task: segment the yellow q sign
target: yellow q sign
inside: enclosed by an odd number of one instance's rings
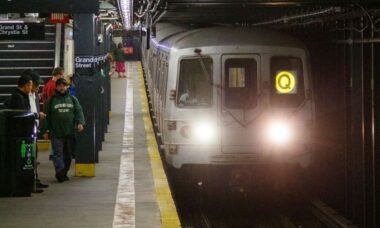
[[[278,93],[283,94],[296,93],[295,89],[296,83],[296,72],[283,71],[279,71],[276,76],[276,89]]]

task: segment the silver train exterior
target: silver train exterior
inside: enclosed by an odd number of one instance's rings
[[[313,155],[312,134],[315,116],[308,52],[304,45],[296,39],[276,31],[260,28],[211,27],[207,28],[191,29],[181,26],[163,23],[156,26],[156,36],[150,39],[150,48],[146,49],[146,42],[142,42],[142,54],[148,89],[151,99],[154,116],[165,151],[166,163],[175,168],[180,168],[185,165],[256,165],[293,163],[302,167],[308,167]]]

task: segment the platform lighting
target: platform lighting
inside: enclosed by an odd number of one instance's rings
[[[132,5],[132,0],[118,0],[119,9],[121,13],[121,17],[123,22],[124,27],[128,30],[131,29],[132,25],[132,11],[131,13]]]
[[[267,127],[267,134],[269,141],[277,145],[283,145],[290,142],[294,135],[293,129],[288,122],[277,120],[273,120],[275,121],[270,122]]]

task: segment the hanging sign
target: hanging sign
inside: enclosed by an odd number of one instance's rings
[[[0,0],[0,13],[28,13],[32,12],[37,13],[97,13],[99,10],[99,1],[95,0]]]
[[[0,40],[44,40],[45,38],[45,27],[43,23],[0,23]]]

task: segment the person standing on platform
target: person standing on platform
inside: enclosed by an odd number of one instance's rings
[[[36,71],[30,70],[26,70],[21,74],[25,75],[29,75],[31,78],[33,83],[31,92],[29,94],[29,99],[30,107],[31,107],[30,111],[36,114],[38,120],[42,121],[45,117],[46,115],[42,112],[40,112],[40,101],[38,93],[40,84],[44,83],[43,82],[39,75]],[[37,167],[36,165],[35,174],[35,184],[36,182],[35,189],[32,191],[35,193],[40,193],[44,191],[40,188],[47,188],[48,186],[47,184],[43,184],[38,177]],[[38,148],[36,145],[36,159],[38,159]],[[37,121],[37,127],[39,127],[39,121]]]
[[[52,78],[47,82],[43,88],[42,96],[41,97],[41,101],[45,104],[48,99],[54,95],[55,90],[56,86],[56,82],[59,78],[63,78],[64,76],[64,69],[61,67],[56,67],[55,69],[54,67],[52,74]]]
[[[56,87],[56,81],[59,79],[64,77],[64,69],[61,67],[57,67],[53,69],[52,74],[52,78],[44,85],[41,98],[42,103],[45,104],[48,99],[54,95]],[[49,160],[52,160],[53,155],[53,151],[52,149],[49,155]]]
[[[75,96],[76,96],[76,92],[75,83],[77,77],[76,74],[74,74],[69,78],[70,80],[70,84],[68,90],[70,95]]]
[[[118,74],[118,78],[126,78],[126,76],[124,74],[126,70],[125,69],[124,54],[122,42],[117,45],[117,49],[114,52],[114,60],[116,63],[116,70],[115,70]]]
[[[18,86],[12,93],[10,98],[4,102],[5,108],[9,109],[26,110],[30,111],[29,93],[31,92],[33,83],[32,82],[32,78],[28,75],[21,75],[21,76],[18,80]]]
[[[56,81],[56,88],[55,93],[52,97],[48,99],[45,105],[44,110],[47,116],[42,132],[45,138],[48,138],[47,130],[51,135],[53,155],[52,158],[55,168],[56,173],[55,178],[60,182],[69,180],[67,174],[70,168],[72,157],[75,150],[75,131],[81,132],[84,128],[85,121],[81,105],[79,103],[76,97],[72,96],[68,93],[68,82],[63,78],[61,78]]]

